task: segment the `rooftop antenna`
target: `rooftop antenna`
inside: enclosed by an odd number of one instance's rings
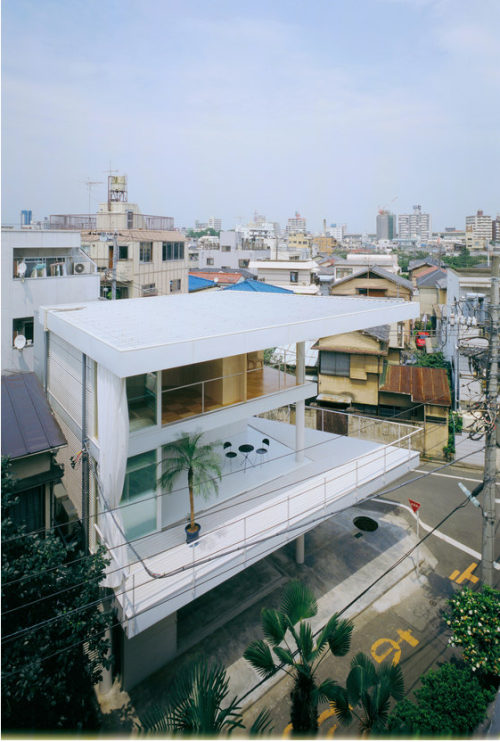
[[[88,206],[89,228],[89,232],[91,228],[90,220],[91,212],[91,190],[94,185],[102,184],[104,182],[98,181],[91,181],[89,177],[85,181],[81,181],[88,189]]]

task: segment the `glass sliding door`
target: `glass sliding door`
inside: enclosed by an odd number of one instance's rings
[[[155,531],[157,523],[157,499],[155,495],[156,474],[157,470],[156,457],[156,449],[136,456],[130,457],[127,462],[126,474],[121,502],[122,507],[122,515],[126,536],[130,541]]]

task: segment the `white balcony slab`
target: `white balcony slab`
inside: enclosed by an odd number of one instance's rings
[[[195,547],[185,544],[184,522],[134,542],[134,548],[151,572],[162,576],[156,579],[148,575],[143,565],[130,550],[131,573],[121,590],[117,591],[117,599],[128,636],[132,637],[235,574],[341,510],[365,498],[418,464],[418,454],[410,449],[408,437],[394,445],[382,445],[364,440],[307,429],[305,461],[298,465],[294,459],[295,429],[293,425],[253,417],[244,436],[253,446],[264,437],[271,439],[270,460],[260,465],[226,471],[217,503],[197,516],[202,535]]]

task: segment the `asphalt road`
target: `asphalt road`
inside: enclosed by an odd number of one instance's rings
[[[377,662],[396,657],[403,669],[406,693],[411,693],[417,686],[421,675],[449,660],[456,651],[448,645],[450,633],[443,618],[447,599],[462,586],[479,587],[482,528],[482,513],[468,502],[440,524],[437,531],[424,541],[435,561],[423,561],[420,578],[414,574],[406,578],[386,595],[379,598],[372,606],[357,617],[354,628],[351,653],[345,658],[333,658],[329,653],[319,667],[318,680],[330,677],[343,684],[348,674],[351,658],[360,650]],[[420,539],[467,499],[457,485],[460,480],[471,490],[480,482],[481,471],[451,466],[413,482],[408,481],[436,469],[436,465],[424,464],[397,483],[406,485],[389,493],[383,490],[366,504],[371,510],[380,509],[381,513],[396,509],[416,531],[417,522],[410,508],[409,498],[421,504],[419,529]],[[251,708],[245,718],[249,724],[261,708],[267,705],[272,715],[276,735],[287,737],[290,733],[289,721],[291,680],[285,677]],[[333,714],[326,706],[321,706],[319,738],[359,737],[356,723],[347,729],[339,726]],[[495,570],[495,586],[500,588],[500,571]],[[499,560],[498,538],[496,554]]]

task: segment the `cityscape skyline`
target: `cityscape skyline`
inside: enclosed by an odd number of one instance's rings
[[[209,3],[191,0],[179,7],[172,2],[110,2],[103,6],[93,0],[78,0],[68,6],[57,0],[48,0],[42,5],[28,0],[3,5],[3,224],[18,223],[21,209],[30,209],[37,220],[55,213],[87,213],[90,198],[84,180],[103,181],[92,188],[90,203],[92,213],[106,197],[106,167],[128,175],[129,200],[140,205],[143,212],[173,216],[177,227],[189,227],[215,213],[226,230],[251,220],[255,209],[283,228],[296,211],[306,218],[310,231],[321,231],[323,222],[346,223],[350,232],[374,232],[378,209],[388,205],[394,214],[410,214],[416,202],[431,216],[434,230],[465,229],[465,218],[480,209],[495,218],[498,208],[496,175],[500,165],[498,88],[500,8],[493,0],[480,0],[472,6],[462,0],[361,0],[356,4],[315,2],[307,8],[298,2],[253,3],[251,7],[219,0]]]

